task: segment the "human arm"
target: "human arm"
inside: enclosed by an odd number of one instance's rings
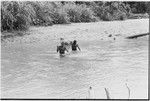
[[[78,44],[77,46],[80,51],[82,50],[80,48]]]
[[[68,52],[69,52],[67,49],[67,48],[64,49]]]
[[[57,53],[59,50],[59,46],[57,46]]]

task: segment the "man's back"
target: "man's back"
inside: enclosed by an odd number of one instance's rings
[[[75,51],[77,50],[77,46],[79,45],[76,44],[72,44],[72,50]]]
[[[63,46],[58,46],[57,53],[59,51],[60,54],[65,54],[65,50],[67,49]]]

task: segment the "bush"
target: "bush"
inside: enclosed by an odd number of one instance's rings
[[[92,6],[92,9],[97,17],[100,17],[98,18],[105,21],[120,20],[125,20],[129,14],[130,10],[128,6],[129,5],[124,5],[123,3],[117,2],[108,2],[101,4],[101,6],[96,5],[98,6]]]
[[[68,3],[66,4],[65,4],[63,8],[64,8],[68,15],[70,20],[70,22],[92,22],[97,20],[98,19],[94,16],[94,12],[89,8],[85,6],[87,5],[81,4],[83,5],[76,5],[73,3]]]
[[[2,3],[1,12],[1,29],[2,31],[6,30],[10,31],[15,30],[25,30],[29,28],[30,24],[31,23],[29,23],[31,19],[30,18],[30,12],[29,14],[28,10],[24,9],[24,3],[17,2],[15,1],[7,2],[3,1]]]
[[[94,12],[89,8],[88,8],[84,5],[82,5],[83,10],[82,8],[81,13],[80,17],[81,21],[82,22],[94,22],[98,20],[95,16]]]
[[[50,17],[51,17],[53,21],[51,22],[54,24],[65,24],[69,23],[69,18],[67,13],[62,9],[58,9],[54,10],[54,11],[50,13]]]
[[[100,1],[86,2],[79,1],[73,2],[67,2],[63,1],[63,2],[35,1],[25,1],[21,2],[15,1],[2,1],[1,4],[1,30],[3,31],[22,30],[26,30],[32,25],[50,26],[54,24],[66,24],[72,22],[92,22],[100,20],[108,21],[117,20],[124,20],[127,18],[146,18],[150,16],[146,14],[146,9],[148,13],[149,2],[104,2]],[[132,12],[138,13],[142,13],[144,14],[134,14]]]
[[[136,19],[145,18],[149,18],[149,15],[147,13],[143,14],[132,14],[134,13],[130,14],[131,15],[127,18],[132,19]]]
[[[53,8],[52,7],[52,4],[51,3],[43,2],[29,2],[28,4],[32,6],[35,12],[34,16],[31,22],[31,24],[36,25],[50,25],[54,24],[52,23],[52,19],[49,15],[49,11],[48,13],[49,9]]]

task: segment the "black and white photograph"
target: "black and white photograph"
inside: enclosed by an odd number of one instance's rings
[[[2,0],[1,3],[1,78],[1,99],[105,99],[148,99],[148,91],[149,59],[149,23],[150,1],[93,1],[95,0],[87,1],[70,1],[30,0],[26,1],[16,0]]]

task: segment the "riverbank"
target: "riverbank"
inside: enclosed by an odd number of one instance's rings
[[[89,2],[79,1],[67,2],[63,1],[55,2],[46,2],[48,1],[42,2],[27,2],[29,1],[23,2],[19,1],[19,2],[14,1],[8,2],[3,1],[1,6],[2,12],[2,21],[1,31],[28,30],[28,29],[31,25],[36,26],[51,26],[56,24],[60,24],[79,23],[89,22],[106,21],[113,21],[117,20],[122,21],[128,19],[130,19],[149,18],[148,11],[148,6],[149,8],[148,2],[116,2],[108,2],[98,1]],[[16,8],[16,11],[12,10]],[[11,8],[13,9],[8,9]]]

